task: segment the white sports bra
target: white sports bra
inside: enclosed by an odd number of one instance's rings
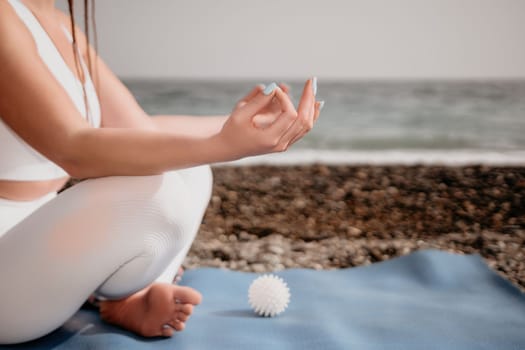
[[[0,115],[0,180],[17,180],[24,181],[47,180],[69,176],[63,169],[48,159],[29,145],[4,123]],[[31,11],[19,0],[8,0],[18,15],[25,24],[34,38],[40,57],[58,82],[62,85],[82,116],[86,119],[86,112],[82,84],[76,77],[64,61],[59,51]],[[98,98],[87,68],[79,54],[82,68],[84,70],[86,95],[89,107],[89,120],[93,127],[100,127],[100,108]],[[63,27],[66,36],[72,42],[71,34]],[[45,116],[37,115],[34,118],[45,118]]]

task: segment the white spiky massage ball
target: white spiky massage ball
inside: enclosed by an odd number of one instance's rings
[[[260,316],[269,317],[273,317],[283,312],[287,307],[290,300],[290,291],[283,279],[277,276],[270,274],[257,277],[250,285],[248,293],[249,302],[254,311]]]

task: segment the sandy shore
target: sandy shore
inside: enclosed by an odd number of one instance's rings
[[[224,267],[239,270],[260,272],[295,267],[322,269],[364,265],[407,254],[417,249],[436,248],[453,252],[481,254],[492,267],[525,291],[525,167],[495,167],[479,166],[457,167],[422,166],[338,166],[312,165],[308,166],[272,166],[214,167],[215,182],[213,196],[197,238],[185,262],[187,268],[206,266]]]

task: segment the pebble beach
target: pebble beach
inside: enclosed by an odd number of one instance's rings
[[[198,235],[184,263],[185,268],[219,267],[242,271],[267,272],[290,268],[332,269],[366,265],[382,261],[423,249],[439,249],[460,254],[480,254],[488,265],[525,292],[525,167],[457,166],[371,166],[314,164],[298,166],[215,166],[213,194]]]

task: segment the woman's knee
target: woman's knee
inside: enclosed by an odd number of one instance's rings
[[[169,171],[159,175],[145,176],[113,176],[86,180],[63,192],[61,196],[66,195],[71,192],[77,192],[73,196],[77,198],[81,196],[82,200],[92,202],[132,200],[154,200],[158,198],[166,199],[168,203],[181,197],[180,191],[187,191],[193,202],[204,202],[206,205],[211,196],[213,176],[209,164],[200,166],[173,171]]]
[[[98,293],[107,297],[115,297],[129,294],[131,291],[139,289],[150,283],[155,278],[178,256],[183,259],[197,232],[211,194],[212,182],[211,168],[205,166],[164,173],[161,178],[161,183],[154,197],[154,204],[160,214],[158,220],[164,224],[162,229],[158,226],[155,230],[151,229],[146,231],[140,254],[137,259],[133,259],[124,265],[109,279],[99,288]]]
[[[207,207],[211,196],[213,184],[213,176],[211,168],[208,164],[200,166],[184,169],[177,171],[177,172],[182,178],[185,183],[192,194],[191,196],[196,205],[200,207]]]
[[[105,222],[112,229],[113,235],[117,231],[129,239],[131,235],[148,236],[150,232],[162,232],[162,236],[173,235],[175,240],[185,239],[186,234],[192,239],[205,211],[211,196],[212,184],[212,174],[209,165],[167,172],[161,175],[149,176],[118,176],[93,179],[82,182],[60,194],[62,205],[67,202],[69,208],[88,216],[93,220]]]

